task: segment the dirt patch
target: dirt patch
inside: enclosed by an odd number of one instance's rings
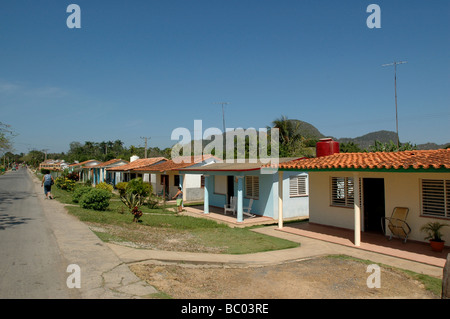
[[[145,226],[138,224],[126,224],[120,225],[100,224],[88,222],[89,228],[100,236],[104,234],[102,240],[113,243],[135,248],[140,248],[158,250],[186,252],[223,253],[223,249],[214,247],[210,247],[199,244],[195,237],[187,231],[177,230],[173,230],[162,227],[155,227]]]
[[[368,265],[354,260],[326,257],[312,259],[272,266],[239,268],[191,265],[136,264],[130,266],[131,270],[144,280],[159,290],[176,299],[261,299],[295,299],[324,298],[355,299],[378,298],[433,299],[438,297],[429,291],[420,283],[402,272],[392,269],[381,268],[380,288],[368,288],[367,279],[372,273],[367,272]]]

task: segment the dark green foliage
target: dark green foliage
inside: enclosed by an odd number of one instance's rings
[[[91,188],[91,189],[80,197],[79,202],[81,207],[87,209],[92,209],[102,211],[106,210],[109,205],[109,201],[113,195],[109,191],[95,188]]]
[[[89,192],[92,188],[90,187],[85,186],[81,186],[81,187],[76,188],[72,196],[72,201],[75,203],[79,203],[80,198],[85,194]]]

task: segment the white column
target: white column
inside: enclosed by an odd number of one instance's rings
[[[356,246],[360,246],[361,240],[361,211],[359,197],[360,197],[359,192],[359,178],[358,173],[354,173],[353,177],[354,183],[353,181],[354,189],[354,245]]]
[[[237,200],[237,222],[243,222],[243,176],[238,176],[238,181]]]
[[[208,190],[209,182],[208,184],[209,176],[210,175],[204,175],[205,179],[204,192],[204,214],[209,214],[209,197]]]
[[[283,171],[278,171],[278,228],[283,228]]]

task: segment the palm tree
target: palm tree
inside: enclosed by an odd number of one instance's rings
[[[286,157],[300,155],[304,148],[304,139],[301,134],[299,130],[300,123],[289,119],[284,115],[280,118],[276,119],[272,122],[273,128],[277,128],[279,131],[279,153],[281,157]]]

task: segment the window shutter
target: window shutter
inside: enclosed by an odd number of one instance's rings
[[[303,196],[307,195],[306,178],[306,176],[291,176],[289,182],[289,191],[290,197]]]
[[[450,210],[449,197],[450,199],[450,181],[438,180],[422,180],[422,213],[426,215],[438,217],[449,217],[448,213]]]

